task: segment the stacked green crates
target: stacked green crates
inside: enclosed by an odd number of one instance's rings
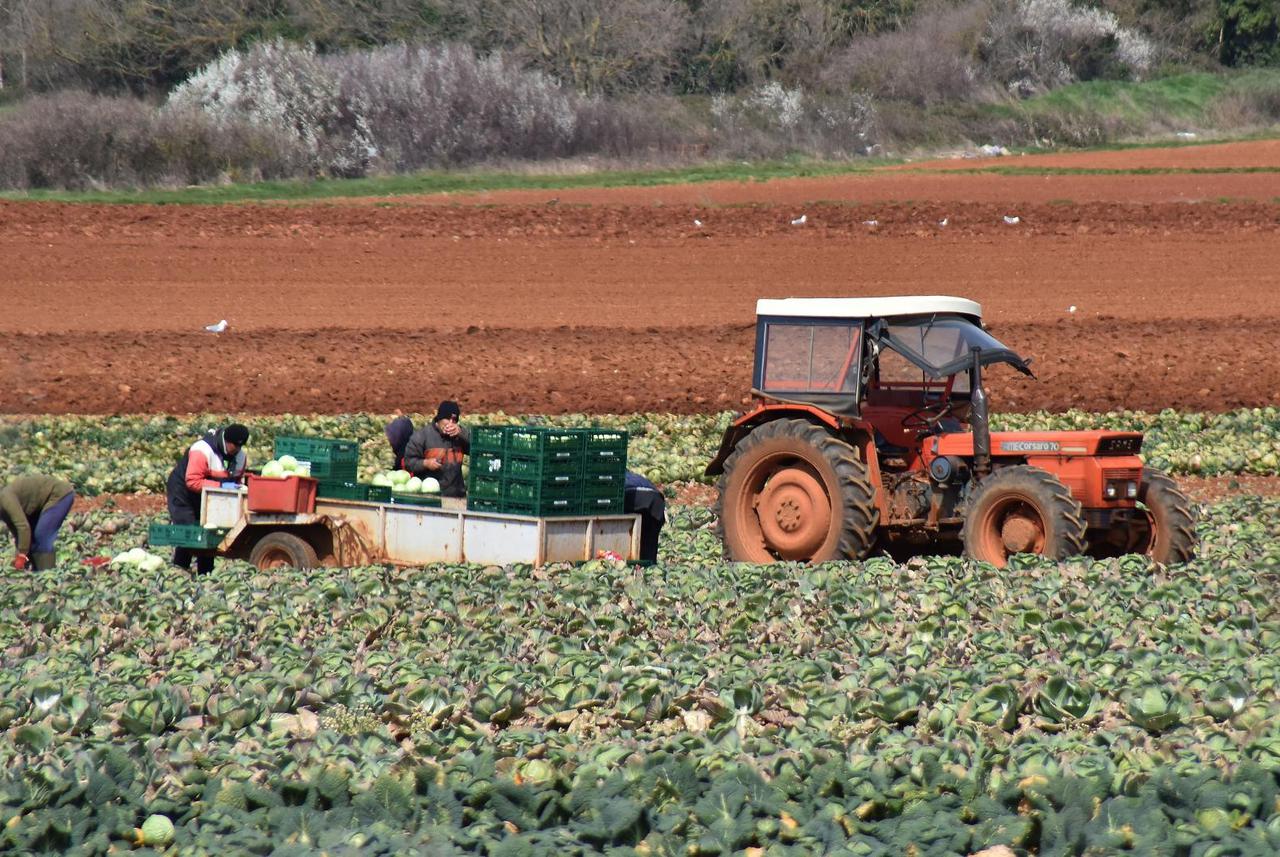
[[[506,445],[506,435],[509,427],[480,425],[471,427],[467,490],[467,508],[476,511],[503,512],[503,489],[505,484],[502,469]]]
[[[284,455],[291,455],[300,462],[308,462],[310,466],[310,476],[322,482],[356,483],[360,448],[356,441],[341,439],[314,437],[297,437],[279,436],[274,439],[274,457],[278,459]]]
[[[505,453],[502,461],[503,489],[503,510],[508,513],[544,517],[582,514],[581,481],[583,462],[583,436],[580,430],[525,426],[509,428],[505,436]]]
[[[277,459],[286,454],[310,465],[310,476],[318,480],[317,497],[377,502],[387,502],[390,498],[390,489],[358,482],[359,444],[352,440],[316,437],[277,436],[274,440],[273,456]]]
[[[622,512],[627,440],[626,431],[595,429],[567,429],[531,426],[478,426],[472,428],[468,489],[468,509],[544,517],[590,514],[617,514]]]
[[[584,433],[584,470],[582,484],[582,513],[591,515],[620,514],[624,513],[624,496],[628,441],[628,432],[618,429],[587,429]]]

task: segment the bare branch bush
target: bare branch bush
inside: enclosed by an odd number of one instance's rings
[[[188,112],[158,113],[143,101],[128,97],[95,96],[78,90],[30,98],[5,114],[0,122],[0,187],[14,189],[51,188],[76,190],[111,187],[176,186],[217,181],[227,178],[279,178],[294,174],[303,161],[288,139],[247,122],[213,123],[206,115]]]
[[[979,97],[986,88],[979,65],[979,50],[989,11],[986,0],[972,0],[960,6],[937,4],[921,9],[902,29],[857,37],[845,48],[834,55],[822,71],[821,80],[827,90],[850,89],[867,92],[879,99],[899,100],[924,107]]]

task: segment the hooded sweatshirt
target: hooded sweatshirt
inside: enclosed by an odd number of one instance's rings
[[[42,512],[54,506],[74,490],[71,483],[60,478],[36,474],[28,474],[16,478],[0,489],[0,516],[13,535],[17,552],[25,554],[30,552],[33,523]]]

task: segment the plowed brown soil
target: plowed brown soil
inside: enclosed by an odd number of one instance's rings
[[[754,304],[758,297],[956,294],[980,300],[992,332],[1035,361],[1036,382],[998,371],[989,378],[996,407],[1011,410],[1070,407],[1211,410],[1280,403],[1280,151],[1270,142],[1060,156],[1073,167],[1160,168],[1152,175],[992,175],[952,169],[952,162],[832,178],[601,190],[518,192],[299,205],[117,206],[0,202],[0,413],[199,411],[264,412],[423,411],[445,396],[460,399],[468,411],[543,412],[709,411],[739,407],[750,382]],[[224,317],[230,328],[217,336],[202,329]],[[1259,172],[1192,172],[1237,167]]]

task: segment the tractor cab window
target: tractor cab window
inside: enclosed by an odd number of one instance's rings
[[[856,397],[860,386],[859,378],[862,322],[839,322],[779,321],[762,321],[758,334],[757,352],[762,356],[757,365],[756,387],[763,392],[785,397],[789,394],[808,396],[825,394]]]
[[[918,391],[943,390],[946,386],[949,378],[953,377],[950,392],[968,394],[969,388],[968,373],[958,373],[954,376],[934,377],[923,369],[900,354],[889,349],[880,349],[876,359],[876,371],[874,377],[874,384],[877,388],[885,390],[914,390]]]

